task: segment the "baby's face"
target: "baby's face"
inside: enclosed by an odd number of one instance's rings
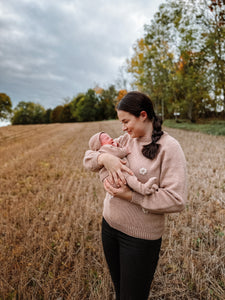
[[[106,133],[102,133],[100,136],[100,139],[101,145],[107,145],[105,144],[115,145],[115,144],[112,138]]]

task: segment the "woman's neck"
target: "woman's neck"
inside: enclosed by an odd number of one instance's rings
[[[147,121],[149,122],[146,122],[146,124],[143,135],[138,138],[139,141],[144,142],[148,142],[148,144],[151,140],[152,139],[153,125],[151,121]]]

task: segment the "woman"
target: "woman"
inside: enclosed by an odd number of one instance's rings
[[[89,150],[85,153],[84,166],[90,170],[97,171],[104,166],[110,174],[110,180],[104,180],[104,186],[107,193],[104,203],[102,227],[102,240],[104,252],[115,289],[117,300],[144,300],[148,298],[150,288],[158,261],[164,227],[165,213],[179,212],[184,209],[186,198],[186,161],[182,150],[178,142],[167,133],[162,131],[160,119],[155,114],[151,100],[145,94],[138,92],[128,92],[117,106],[117,114],[123,129],[126,133],[115,140],[123,146],[128,146],[131,153],[127,157],[130,169],[126,167],[119,158],[109,154]],[[152,177],[156,177],[158,188],[153,194],[144,196],[130,189],[127,185],[123,174],[123,170],[134,173],[140,181],[144,183]]]

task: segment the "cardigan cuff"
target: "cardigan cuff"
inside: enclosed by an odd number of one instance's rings
[[[100,154],[101,156],[101,153],[97,152],[94,154],[94,159],[92,161],[92,169],[96,171],[98,171],[103,167],[101,164],[101,167],[98,163],[98,158]]]

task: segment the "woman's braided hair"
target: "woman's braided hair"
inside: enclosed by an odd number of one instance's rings
[[[148,117],[152,122],[153,127],[152,138],[151,143],[148,144],[143,146],[142,152],[144,156],[152,160],[156,157],[159,151],[159,146],[160,146],[157,142],[163,134],[162,127],[162,119],[155,114],[152,102],[148,96],[142,93],[135,91],[133,91],[126,94],[117,105],[117,110],[122,110],[128,112],[136,117],[139,117],[141,112],[144,111],[146,112]]]

